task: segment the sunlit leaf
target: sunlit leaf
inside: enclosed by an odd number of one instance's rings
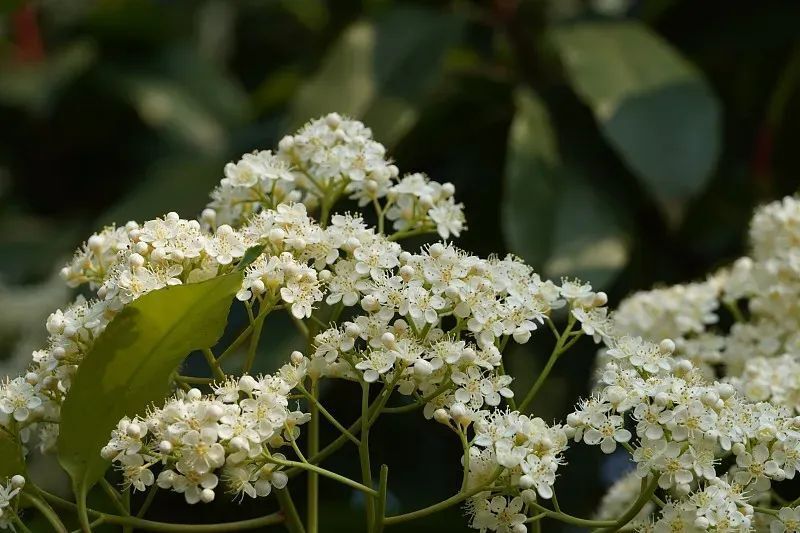
[[[611,23],[587,22],[557,28],[552,34],[573,87],[582,99],[591,107],[604,135],[673,222],[679,219],[687,201],[702,191],[713,171],[719,154],[720,140],[720,106],[712,90],[699,71],[667,43],[642,24],[632,21]]]
[[[516,95],[517,110],[509,133],[503,206],[503,227],[509,249],[551,277],[577,276],[592,282],[596,287],[602,287],[611,282],[626,263],[628,256],[628,241],[611,207],[611,203],[577,169],[562,163],[548,113],[541,100],[529,91],[520,90]]]
[[[122,417],[143,414],[148,405],[167,396],[170,390],[170,376],[189,353],[195,350],[213,346],[222,334],[233,297],[240,285],[242,273],[238,272],[200,283],[169,287],[146,294],[128,306],[112,320],[80,365],[62,408],[58,446],[59,460],[74,482],[84,492],[102,477],[109,463],[100,456],[101,447],[107,443],[111,431]]]

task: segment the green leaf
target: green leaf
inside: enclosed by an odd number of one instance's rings
[[[143,414],[148,405],[167,396],[170,391],[170,376],[191,351],[212,347],[223,333],[233,296],[240,286],[242,274],[237,272],[199,283],[169,287],[146,294],[125,308],[112,320],[80,365],[62,408],[58,450],[60,463],[73,479],[73,483],[84,492],[103,476],[109,463],[100,456],[100,449],[107,443],[111,431],[122,417]]]
[[[606,287],[627,263],[629,243],[624,231],[615,216],[612,202],[589,182],[574,165],[562,163],[548,113],[539,97],[527,90],[518,90],[515,97],[517,110],[511,126],[508,143],[503,208],[503,228],[509,249],[550,277],[575,276],[592,282],[595,287]]]
[[[92,43],[84,41],[77,41],[68,45],[42,62],[16,64],[8,62],[0,65],[0,104],[22,107],[32,113],[42,115],[51,110],[55,101],[64,89],[90,67],[96,59],[97,51]]]
[[[166,50],[158,56],[158,60],[134,65],[109,68],[104,72],[112,87],[135,108],[142,120],[151,127],[192,148],[201,149],[212,154],[219,154],[226,148],[229,130],[243,124],[248,115],[248,102],[245,93],[214,64],[204,59],[194,50],[179,46]]]
[[[237,266],[237,271],[243,271],[265,251],[266,245],[260,244],[262,245],[256,245],[251,247],[246,250],[242,258],[239,262]]]
[[[0,429],[0,483],[3,483],[8,478],[14,475],[25,473],[25,466],[22,460],[21,452],[18,440],[4,430]]]
[[[294,130],[310,119],[335,111],[353,118],[362,119],[373,129],[376,139],[388,145],[396,143],[416,122],[421,104],[439,80],[445,55],[460,36],[463,25],[461,20],[451,15],[423,8],[397,7],[387,11],[377,19],[357,21],[346,29],[325,58],[318,72],[300,91],[290,108],[288,130]]]
[[[680,218],[687,201],[703,190],[715,168],[720,148],[720,105],[712,90],[699,71],[667,43],[641,23],[627,20],[623,22],[585,22],[558,28],[553,32],[554,40],[574,89],[592,110],[603,134],[629,167],[641,180],[646,188],[673,222]]]

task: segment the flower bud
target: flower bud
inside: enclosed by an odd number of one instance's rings
[[[142,435],[142,430],[141,426],[137,423],[132,422],[128,425],[126,429],[126,433],[129,437],[134,438],[139,438],[144,435]]]
[[[521,496],[525,502],[529,504],[537,501],[537,494],[535,490],[530,489],[526,489],[521,492]]]
[[[96,253],[101,252],[102,248],[105,243],[105,239],[99,235],[92,235],[87,241],[87,247],[92,251]]]
[[[332,112],[325,117],[325,121],[328,126],[332,129],[338,128],[341,123],[342,118],[338,113]]]
[[[356,324],[352,322],[348,322],[345,327],[345,334],[350,337],[356,337],[360,336],[361,332],[361,328]]]
[[[167,454],[171,453],[173,449],[173,446],[171,442],[167,440],[164,440],[159,443],[159,449],[162,453]]]
[[[258,295],[262,294],[266,292],[266,287],[264,283],[261,279],[254,280],[251,286],[251,290],[254,294]]]
[[[162,248],[155,248],[151,254],[151,260],[157,262],[162,262],[166,260],[168,255],[166,250]]]
[[[670,399],[669,395],[666,393],[662,391],[663,392],[658,392],[654,397],[654,402],[658,405],[662,407],[667,405],[669,403]]]
[[[519,478],[519,486],[523,489],[529,489],[534,486],[534,481],[533,477],[527,474],[523,475]]]
[[[442,244],[437,242],[431,245],[428,251],[429,255],[433,258],[438,258],[444,253],[445,249]]]
[[[461,403],[456,403],[451,406],[450,411],[450,416],[458,422],[461,423],[462,420],[466,418],[467,414],[467,410],[465,406]]]
[[[719,383],[716,387],[718,393],[721,399],[726,400],[733,396],[735,392],[734,388],[731,384],[727,383]]]
[[[660,352],[664,355],[670,355],[675,351],[676,347],[674,342],[670,339],[666,338],[661,341],[659,345]]]
[[[25,381],[28,383],[32,385],[36,385],[37,384],[39,380],[39,376],[34,372],[27,372],[25,375]]]
[[[413,278],[415,271],[413,267],[409,265],[403,265],[398,272],[399,276],[406,282],[408,282]]]
[[[319,272],[318,277],[320,281],[326,283],[330,281],[332,279],[333,275],[331,271],[326,269],[324,269]]]
[[[257,382],[252,376],[248,375],[243,375],[239,380],[238,387],[242,392],[249,393],[253,391],[257,387]]]
[[[187,390],[186,396],[188,400],[194,401],[199,400],[202,396],[202,394],[200,390],[196,388],[193,388],[188,391]]]
[[[206,488],[201,491],[200,496],[200,500],[204,503],[208,503],[212,502],[215,498],[215,494],[213,490],[211,489]]]
[[[11,482],[11,486],[16,489],[21,489],[25,486],[26,480],[24,476],[18,474],[13,476],[12,475],[10,482]]]
[[[200,218],[203,222],[211,226],[213,226],[216,220],[217,214],[215,210],[211,208],[207,208],[202,211]]]
[[[236,436],[229,440],[229,444],[232,449],[236,451],[242,451],[248,448],[246,440],[240,436]]]
[[[531,336],[531,332],[527,329],[520,327],[515,329],[512,336],[515,342],[519,344],[525,344],[530,340]]]
[[[302,364],[305,359],[305,357],[301,352],[297,351],[293,351],[290,355],[290,359],[291,361],[294,365],[298,365]]]
[[[61,346],[57,346],[52,349],[52,353],[54,360],[55,358],[58,362],[64,359],[66,355],[65,349]]]
[[[145,264],[145,260],[143,256],[139,254],[134,252],[129,256],[128,260],[130,267],[141,267]]]
[[[382,334],[381,339],[382,344],[387,348],[392,348],[396,346],[396,339],[394,335],[390,332],[386,332]]]
[[[361,306],[365,311],[370,312],[374,312],[380,310],[380,304],[376,298],[372,295],[368,295],[363,297],[361,301]]]
[[[434,411],[433,416],[434,420],[439,423],[449,425],[450,416],[445,409],[439,408]]]
[[[600,291],[594,295],[592,303],[594,307],[602,307],[608,303],[608,295],[604,292]]]
[[[286,135],[280,140],[278,144],[279,150],[283,151],[287,151],[291,149],[294,145],[294,139],[291,135]]]
[[[432,364],[428,361],[424,359],[418,359],[414,364],[414,373],[419,377],[424,377],[429,376],[433,372],[433,368]]]

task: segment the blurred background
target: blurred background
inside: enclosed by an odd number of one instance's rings
[[[201,210],[225,163],[254,148],[268,148],[307,119],[333,110],[365,121],[404,171],[426,171],[434,180],[454,182],[471,226],[457,244],[478,254],[516,252],[548,277],[582,276],[609,293],[612,305],[635,289],[694,279],[745,251],[747,222],[755,205],[796,191],[800,178],[800,5],[797,1],[583,0],[484,0],[480,1],[320,0],[161,1],[149,0],[0,0],[0,374],[18,374],[45,335],[43,318],[73,297],[53,275],[84,238],[107,223],[149,218],[174,210],[189,218]],[[412,415],[379,422],[373,438],[374,462],[390,464],[390,511],[406,512],[447,497],[456,490],[460,476],[459,444],[435,423],[421,431],[419,418]],[[556,486],[562,510],[589,517],[608,484],[626,467],[624,459],[606,458],[585,447],[573,447]],[[594,348],[587,340],[562,364],[534,407],[537,416],[560,421],[589,387]],[[240,509],[224,501],[190,510],[166,494],[149,516],[172,521],[219,520],[262,514],[273,503],[245,502]],[[354,494],[323,481],[323,531],[356,531],[361,503]],[[551,346],[545,333],[509,356],[521,391],[534,379]],[[467,531],[460,508],[395,531]],[[295,341],[276,330],[261,348],[261,370],[272,370]],[[337,386],[325,392],[338,417],[355,419],[355,390]],[[354,474],[358,463],[346,448],[331,459],[331,468]],[[545,522],[544,531],[561,531],[559,524]]]

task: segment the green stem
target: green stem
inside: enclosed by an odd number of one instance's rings
[[[773,516],[778,516],[779,512],[778,511],[773,509],[756,506],[753,507],[753,508],[755,512],[756,512]]]
[[[380,468],[378,491],[378,495],[376,500],[375,517],[370,529],[370,533],[382,533],[384,526],[385,511],[386,507],[388,475],[388,466],[384,464]]]
[[[232,354],[242,345],[254,328],[254,323],[264,318],[269,311],[275,308],[271,306],[265,306],[264,309],[260,309],[258,314],[255,318],[237,337],[220,355],[217,359],[217,362],[220,363]]]
[[[113,486],[105,479],[101,479],[100,484],[103,489],[106,493],[109,498],[117,509],[122,515],[130,515],[129,510],[125,506],[119,494]]]
[[[143,503],[136,514],[136,517],[140,518],[144,517],[147,512],[152,504],[159,489],[158,485],[155,484],[151,486]]]
[[[73,490],[77,500],[77,511],[79,522],[81,529],[84,533],[91,533],[92,530],[88,516],[87,499],[87,489],[84,483],[79,486],[75,483]]]
[[[214,375],[217,380],[224,381],[226,377],[224,372],[221,368],[219,362],[211,350],[212,349],[204,348],[202,352],[210,369],[211,369]]]
[[[536,502],[530,502],[531,506],[547,516],[547,517],[551,518],[580,527],[599,527],[614,526],[616,522],[612,521],[590,520],[573,516],[563,512],[548,509]]]
[[[494,482],[503,470],[501,466],[494,476],[485,485],[481,485],[467,491],[462,491],[447,499],[422,509],[408,513],[384,518],[384,525],[392,525],[424,517],[445,509],[453,505],[455,505],[485,490],[487,486]]]
[[[360,491],[368,495],[373,497],[377,496],[377,492],[373,489],[369,487],[343,476],[336,473],[307,462],[305,463],[290,460],[280,459],[272,456],[267,458],[268,462],[274,463],[280,465],[290,467],[296,467],[300,469],[316,473],[334,480],[340,483]]]
[[[618,531],[636,517],[639,512],[650,500],[655,491],[658,486],[658,476],[653,475],[649,483],[643,477],[642,484],[642,488],[638,498],[620,518],[615,521],[614,525],[598,531],[597,533],[610,533]]]
[[[243,373],[249,373],[251,370],[254,363],[257,349],[263,327],[264,321],[268,313],[271,306],[265,304],[266,312],[260,311],[258,317],[254,319],[253,328],[247,355],[243,367]]]
[[[27,492],[23,492],[20,497],[35,507],[50,524],[55,532],[60,533],[67,533],[67,529],[57,514],[49,504],[41,498]]]
[[[308,454],[311,458],[319,452],[319,427],[320,407],[317,401],[318,391],[318,381],[312,378],[311,383],[311,392],[309,393],[302,389],[301,392],[307,393],[310,400],[310,416],[308,436]],[[319,480],[317,472],[309,471],[307,486],[307,528],[309,533],[316,533],[318,529]]]
[[[275,493],[285,518],[285,526],[290,533],[306,533],[289,491],[288,486],[282,489],[276,490]]]
[[[361,384],[362,390],[361,409],[361,432],[359,450],[359,455],[362,478],[362,483],[371,488],[373,484],[372,479],[369,450],[369,434],[370,420],[369,397],[369,383],[363,380]],[[374,514],[373,502],[372,498],[365,498],[365,503],[366,523],[369,524],[373,522]]]
[[[390,241],[395,241],[406,238],[425,234],[434,232],[435,228],[425,227],[412,230],[399,231],[392,234],[386,238]]]
[[[313,411],[316,410],[320,413],[346,437],[350,440],[357,446],[360,444],[359,439],[353,436],[351,432],[335,419],[332,414],[327,411],[316,398],[316,394],[313,395],[306,390],[302,385],[298,385],[297,389],[309,400],[312,417],[312,422],[314,415]],[[309,455],[312,457],[318,453],[318,443],[316,452],[309,451]]]
[[[519,411],[524,413],[546,380],[559,357],[568,348],[564,346],[576,319],[570,313],[568,323],[563,333],[559,336],[557,341],[544,368],[539,375],[537,379],[518,407]],[[578,337],[575,337],[568,346],[572,345]]]
[[[256,518],[241,521],[213,524],[184,524],[156,522],[135,517],[114,515],[86,508],[87,513],[99,518],[103,518],[104,522],[135,527],[144,530],[162,532],[199,533],[218,533],[254,529],[283,522],[284,518],[283,513],[276,513]],[[74,511],[78,509],[77,505],[52,494],[40,490],[43,497],[52,503],[60,507]]]

